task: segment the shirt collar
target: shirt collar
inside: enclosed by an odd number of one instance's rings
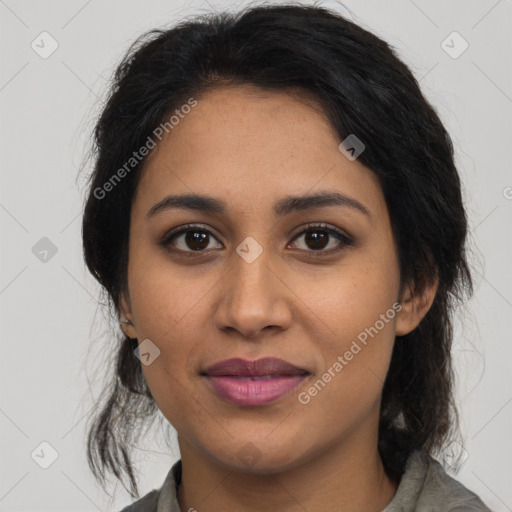
[[[181,512],[177,498],[177,493],[178,487],[181,481],[182,467],[182,463],[179,459],[171,468],[162,486],[157,505],[157,512]]]
[[[413,452],[407,461],[404,476],[407,475],[407,478],[402,477],[400,483],[393,499],[385,508],[382,512],[401,512],[413,510],[424,483],[426,472],[427,462],[424,456],[421,452]],[[177,497],[178,487],[181,482],[182,470],[182,463],[179,459],[170,469],[162,486],[159,497],[156,512],[181,512]]]

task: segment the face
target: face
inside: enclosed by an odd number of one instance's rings
[[[164,416],[177,429],[180,444],[224,466],[263,473],[292,467],[336,447],[372,443],[377,434],[380,398],[396,334],[405,334],[416,323],[398,305],[400,272],[385,200],[376,176],[357,160],[350,161],[338,148],[341,141],[314,100],[250,88],[231,87],[209,91],[150,153],[132,206],[128,271],[128,294],[122,299],[122,314],[135,324],[128,333],[150,348],[149,364],[141,365],[150,390]],[[192,194],[212,197],[215,204],[198,201],[178,204],[165,198]],[[288,364],[274,362],[253,366],[248,363],[262,358],[278,358]],[[235,357],[247,361],[224,365],[213,372],[212,365]],[[316,194],[331,194],[331,200],[308,200]],[[293,195],[305,199],[288,201]]]

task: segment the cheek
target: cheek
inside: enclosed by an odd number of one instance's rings
[[[395,323],[396,311],[388,297],[362,293],[360,287],[358,293],[354,293],[346,310],[342,304],[337,307],[333,306],[329,321],[330,327],[336,334],[322,337],[317,346],[322,356],[322,369],[314,375],[309,384],[297,397],[303,408],[303,413],[309,418],[323,417],[320,425],[317,420],[307,423],[305,430],[310,429],[311,435],[318,435],[319,429],[328,437],[331,433],[349,430],[357,425],[372,412],[378,411],[382,390],[388,370],[395,337]]]
[[[129,283],[131,300],[135,319],[141,336],[164,340],[178,330],[186,329],[195,308],[200,302],[204,300],[218,279],[206,266],[182,267],[170,261],[160,249],[137,250],[130,261],[129,270]]]
[[[180,374],[193,340],[192,328],[189,316],[198,300],[191,288],[185,288],[178,275],[171,274],[169,265],[164,266],[154,258],[149,258],[134,251],[128,269],[130,295],[133,317],[137,332],[139,344],[148,339],[156,346],[159,352],[157,357],[148,365],[141,366],[152,393],[158,404],[163,393],[166,401],[173,398],[174,393],[169,393],[169,389],[179,388]]]
[[[328,345],[342,350],[348,341],[357,338],[359,334],[372,327],[377,323],[377,329],[383,338],[394,339],[394,319],[397,313],[393,307],[397,299],[399,274],[396,265],[375,261],[364,262],[361,257],[360,262],[339,266],[327,275],[309,279],[301,278],[302,284],[296,287],[297,294],[303,298],[305,306],[309,307],[316,317],[317,327],[324,326],[322,332],[327,333]]]
[[[396,302],[398,291],[398,271],[396,265],[388,264],[374,260],[365,265],[343,267],[340,271],[333,274],[323,287],[310,286],[307,294],[308,304],[318,315],[315,321],[317,330],[325,333],[316,342],[322,356],[323,371],[315,376],[317,385],[311,391],[311,396],[324,395],[318,402],[331,403],[347,412],[359,410],[366,405],[371,406],[379,397],[388,369],[395,337],[395,327],[397,310],[401,307]]]

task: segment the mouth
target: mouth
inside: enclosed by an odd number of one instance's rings
[[[268,357],[252,361],[237,358],[225,360],[210,366],[204,371],[200,373],[208,382],[212,391],[221,398],[231,403],[241,406],[255,406],[267,404],[285,396],[291,392],[311,373],[306,370],[298,367],[281,359]]]

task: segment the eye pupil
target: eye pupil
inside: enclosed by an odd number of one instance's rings
[[[313,242],[313,249],[321,249],[325,247],[328,236],[328,234],[324,232],[320,231],[310,231],[305,235],[306,243]]]
[[[203,249],[208,246],[208,234],[204,232],[194,231],[187,231],[185,236],[185,240],[188,246],[193,250],[199,250]],[[195,246],[196,243],[199,243],[199,246]]]
[[[349,239],[337,231],[330,229],[322,229],[323,226],[310,226],[293,239],[302,239],[303,241],[300,245],[306,244],[306,248],[301,248],[302,252],[307,251],[310,256],[317,256],[331,254],[353,244]],[[207,229],[201,227],[190,226],[177,232],[171,233],[164,238],[161,243],[165,247],[177,245],[175,251],[179,253],[186,253],[190,256],[195,252],[209,254],[208,247],[211,241],[217,238]],[[325,250],[329,243],[333,237],[339,242],[332,251]],[[219,249],[223,247],[221,243],[217,243],[215,248]],[[175,244],[174,239],[182,239]],[[178,247],[184,243],[186,247]]]

